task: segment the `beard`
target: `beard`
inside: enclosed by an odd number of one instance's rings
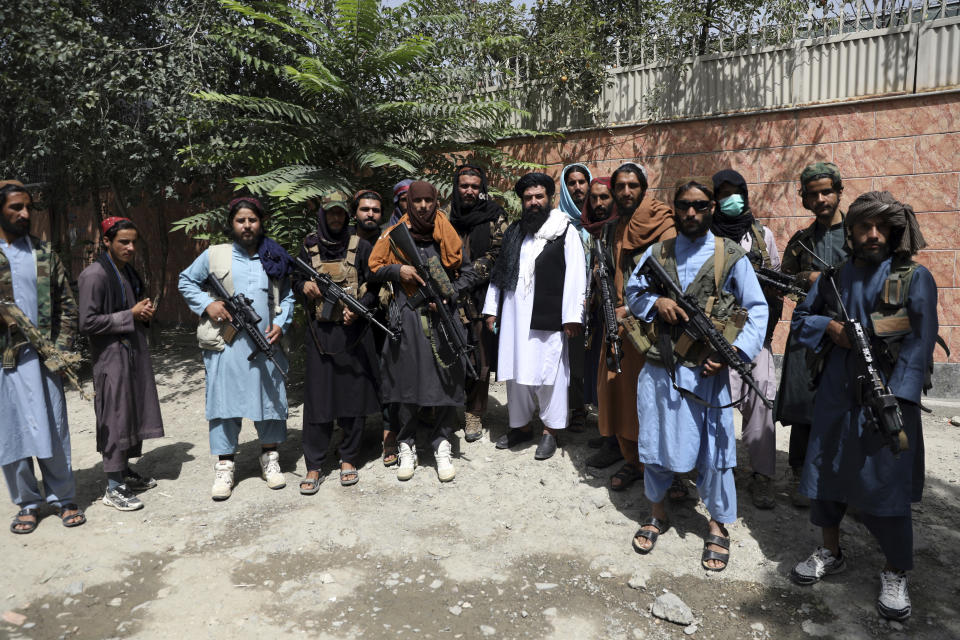
[[[0,228],[2,228],[4,232],[12,236],[21,237],[29,233],[31,226],[31,220],[28,218],[20,222],[15,223],[10,221],[4,216],[0,214]]]
[[[233,240],[242,247],[248,251],[259,246],[260,241],[263,236],[263,232],[253,233],[251,237],[245,237],[241,234],[234,232],[231,233]]]
[[[549,216],[549,211],[539,205],[535,205],[524,208],[519,222],[521,230],[527,235],[534,235],[543,225]]]
[[[616,205],[620,213],[621,218],[625,218],[627,219],[631,217],[639,206],[639,201],[635,206],[630,206],[617,200]]]
[[[854,257],[863,261],[872,266],[876,266],[883,262],[889,255],[889,245],[885,242],[879,242],[868,245],[854,242],[853,251]]]
[[[360,230],[367,233],[371,233],[379,229],[379,224],[376,220],[372,219],[368,219],[361,221],[359,221],[358,226]]]
[[[609,218],[611,214],[611,208],[601,205],[594,208],[590,211],[590,219],[597,222],[605,220]]]
[[[703,236],[708,229],[712,226],[713,218],[713,214],[709,213],[704,216],[700,223],[693,226],[684,223],[682,219],[677,218],[675,224],[678,232],[689,238],[697,238]]]

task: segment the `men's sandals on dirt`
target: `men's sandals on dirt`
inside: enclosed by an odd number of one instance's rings
[[[11,523],[10,528],[11,532],[15,534],[29,534],[36,530],[39,520],[37,508],[22,508],[14,517]],[[33,521],[22,519],[26,517],[34,517]]]
[[[58,514],[64,527],[70,528],[79,526],[84,524],[87,520],[83,511],[74,503],[68,503],[60,505]],[[76,513],[67,514],[68,511],[72,511]]]
[[[308,476],[301,480],[299,490],[301,495],[315,495],[318,491],[324,479],[324,475],[318,475],[318,478],[311,478]]]
[[[649,554],[655,547],[659,536],[669,531],[670,525],[669,521],[660,520],[652,516],[642,523],[641,528],[637,530],[632,541],[633,549],[638,553],[644,555]],[[643,538],[649,540],[651,544],[648,548],[641,547],[637,542],[637,538]],[[657,531],[642,529],[646,526],[651,526],[656,527]]]
[[[625,463],[618,471],[611,476],[609,485],[611,490],[619,492],[625,490],[631,486],[637,481],[642,479],[644,475],[643,470],[631,463]]]
[[[730,539],[728,536],[720,536],[708,534],[704,541],[704,546],[701,558],[701,564],[702,568],[708,571],[719,572],[723,571],[729,563],[730,553],[729,555]],[[721,547],[728,551],[725,553],[715,551],[707,548],[710,544]],[[712,567],[706,563],[711,560],[718,561],[724,564],[719,567]]]
[[[359,482],[359,469],[341,469],[339,472],[340,484],[345,487],[354,485]]]

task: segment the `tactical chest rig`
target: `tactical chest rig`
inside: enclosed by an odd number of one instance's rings
[[[320,273],[328,275],[333,282],[339,286],[347,293],[355,298],[359,298],[363,295],[360,290],[359,275],[356,265],[359,236],[353,235],[349,240],[345,257],[340,260],[322,260],[319,254],[319,247],[315,245],[307,249],[313,268]],[[315,316],[318,321],[327,322],[343,323],[343,313],[345,306],[341,300],[332,302],[322,297],[317,299],[315,307]]]
[[[727,279],[736,262],[745,255],[745,251],[735,241],[715,236],[713,260],[706,260],[685,292],[695,298],[700,306],[729,343],[733,343],[746,323],[747,311],[737,305],[733,294],[723,289],[722,285]],[[683,325],[667,325],[657,320],[650,323],[641,322],[632,317],[624,323],[628,338],[633,346],[650,360],[661,365],[666,364],[662,352],[668,345],[672,347],[673,355],[681,365],[692,368],[702,365],[711,352],[709,345],[693,338],[684,331]],[[657,260],[675,282],[680,283],[675,252],[676,239],[670,239],[652,246],[649,260]]]

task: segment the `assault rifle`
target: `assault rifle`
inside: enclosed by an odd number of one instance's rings
[[[418,251],[414,240],[405,223],[401,223],[394,226],[389,235],[392,244],[401,254],[407,264],[414,267],[424,283],[413,297],[409,298],[407,303],[413,310],[424,304],[434,303],[438,320],[436,330],[443,340],[463,363],[467,374],[472,378],[477,378],[478,374],[470,359],[473,348],[458,330],[448,308],[438,290],[438,286],[427,265]]]
[[[332,280],[328,274],[318,272],[308,263],[297,256],[293,266],[305,275],[319,287],[324,299],[327,303],[324,320],[329,320],[337,302],[342,301],[345,307],[354,313],[360,316],[386,333],[389,338],[394,341],[399,339],[399,334],[391,330],[376,319],[374,313]]]
[[[276,358],[276,352],[275,345],[271,344],[258,326],[262,319],[253,308],[253,301],[240,292],[232,296],[227,292],[222,283],[214,274],[210,273],[206,279],[206,283],[210,293],[222,301],[231,317],[230,324],[236,332],[245,332],[251,339],[256,347],[247,360],[252,361],[260,352],[275,365],[285,380],[287,380],[287,373]]]
[[[619,335],[619,328],[615,311],[615,286],[607,262],[606,246],[603,240],[597,236],[594,240],[594,253],[596,254],[597,276],[601,298],[600,306],[607,347],[606,362],[608,370],[621,374],[622,340]]]
[[[827,278],[831,285],[839,313],[839,320],[844,326],[845,333],[851,345],[851,350],[856,356],[858,369],[857,380],[857,403],[863,407],[867,425],[874,428],[895,455],[909,448],[908,440],[903,428],[903,417],[897,398],[893,395],[881,376],[875,365],[875,360],[869,338],[860,322],[850,317],[845,309],[835,277],[836,269],[824,261],[811,249],[801,242],[799,246],[824,265],[825,269],[820,278]]]
[[[2,366],[3,370],[13,370],[17,367],[16,357],[17,349],[28,344],[36,350],[43,365],[52,373],[59,372],[80,395],[85,400],[90,400],[80,385],[78,374],[81,358],[80,354],[61,351],[36,327],[25,313],[10,299],[1,299],[0,304],[0,321],[5,327],[7,338],[7,349],[3,355]],[[14,336],[20,336],[18,341]]]
[[[807,292],[803,289],[796,285],[793,277],[776,270],[762,266],[759,253],[755,251],[751,251],[748,255],[759,282],[763,286],[777,291],[783,295],[789,296],[796,301],[800,301],[804,299]]]
[[[713,350],[721,363],[725,364],[736,372],[741,378],[757,395],[768,409],[773,409],[773,402],[764,395],[751,372],[753,365],[743,361],[736,349],[729,343],[716,327],[713,322],[699,306],[695,298],[684,293],[670,277],[659,262],[651,256],[645,262],[641,272],[658,285],[663,293],[672,293],[677,304],[685,313],[689,319],[683,323],[683,330],[695,341],[705,341]]]

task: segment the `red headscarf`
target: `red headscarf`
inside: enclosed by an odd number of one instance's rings
[[[592,179],[590,183],[591,188],[595,184],[600,184],[606,186],[611,192],[611,211],[610,216],[603,220],[592,220],[590,213],[590,200],[589,195],[584,203],[581,215],[581,226],[594,236],[598,236],[604,224],[611,222],[616,223],[619,217],[619,213],[615,202],[612,198],[611,178],[606,176]]]

